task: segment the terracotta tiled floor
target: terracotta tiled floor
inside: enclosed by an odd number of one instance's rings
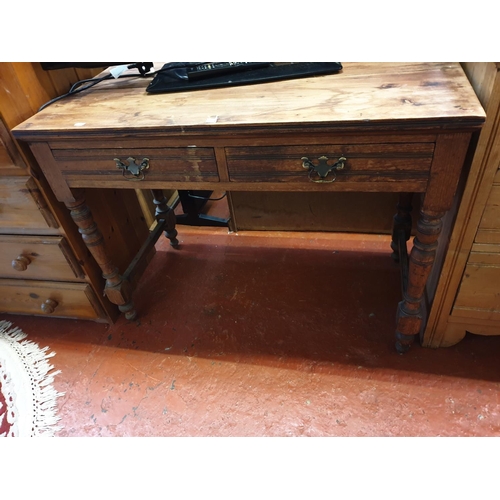
[[[66,393],[59,401],[62,436],[500,436],[500,337],[467,336],[458,346],[434,351],[415,345],[409,353],[398,356],[393,347],[396,304],[400,299],[399,270],[390,257],[388,236],[263,232],[228,233],[227,229],[179,227],[180,250],[171,249],[164,238],[157,244],[157,252],[141,281],[134,298],[141,318],[129,323],[122,317],[114,326],[73,320],[1,315],[23,329],[32,340],[57,352],[52,364],[63,372],[56,379],[55,388]]]

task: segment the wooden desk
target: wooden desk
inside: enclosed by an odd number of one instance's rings
[[[385,191],[402,193],[394,221],[392,255],[402,263],[403,299],[397,307],[396,346],[400,352],[406,351],[421,328],[424,289],[434,260],[443,217],[450,208],[472,133],[479,129],[485,118],[484,112],[459,64],[419,63],[388,64],[346,63],[341,74],[248,86],[175,94],[147,95],[145,91],[148,82],[140,78],[107,82],[86,93],[55,103],[22,124],[13,131],[16,138],[28,143],[58,199],[66,204],[88,247],[103,271],[106,295],[130,318],[135,317],[130,280],[136,260],[123,276],[119,274],[85,203],[83,188],[103,187],[152,189],[157,207],[157,218],[172,244],[176,245],[175,219],[162,194],[162,188],[240,191]],[[416,236],[409,260],[406,254],[406,241],[410,238],[411,216],[411,193],[424,193]],[[152,245],[159,234],[158,229],[147,244]]]

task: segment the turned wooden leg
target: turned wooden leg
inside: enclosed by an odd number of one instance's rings
[[[422,321],[422,309],[421,305],[427,280],[434,262],[437,246],[437,241],[441,230],[443,213],[429,215],[422,211],[420,219],[417,224],[417,232],[409,260],[408,283],[406,288],[403,292],[403,300],[398,304],[396,338],[396,348],[400,353],[407,352],[414,340],[415,336],[419,334]]]
[[[156,208],[155,213],[156,219],[166,220],[166,228],[165,235],[170,241],[171,246],[175,248],[179,247],[179,242],[176,237],[178,233],[175,227],[176,221],[176,217],[173,209],[167,205],[167,201],[162,190],[153,189],[151,190]]]
[[[132,292],[132,288],[129,282],[122,277],[106,252],[103,238],[84,199],[83,192],[75,193],[75,201],[65,203],[71,214],[72,218],[78,227],[83,240],[96,261],[102,270],[102,275],[106,282],[104,291],[109,300],[118,306],[120,311],[125,313],[126,319],[131,320],[135,319],[137,315],[134,305],[131,299]]]
[[[412,226],[412,217],[411,217],[413,193],[400,193],[399,197],[399,201],[396,207],[397,211],[393,219],[393,227],[391,247],[393,251],[392,257],[397,263],[400,260],[399,241],[404,236],[404,241],[408,241],[410,238]]]

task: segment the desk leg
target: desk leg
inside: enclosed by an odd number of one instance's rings
[[[400,193],[397,207],[397,211],[393,221],[393,229],[391,247],[393,251],[392,258],[398,263],[400,259],[399,250],[399,240],[404,232],[405,241],[409,241],[412,227],[412,217],[411,217],[413,193]]]
[[[423,298],[426,283],[435,259],[438,238],[441,230],[443,213],[430,215],[422,211],[421,216],[417,224],[417,232],[409,260],[408,283],[407,287],[403,292],[403,300],[399,303],[397,315],[396,342],[396,349],[401,353],[408,351],[415,338],[419,333],[423,317],[421,303]]]
[[[175,228],[176,220],[174,210],[168,206],[167,200],[162,190],[152,189],[151,192],[153,196],[156,207],[155,215],[157,219],[166,220],[166,228],[165,235],[170,241],[171,246],[175,248],[179,247],[179,242],[176,237],[178,233]]]
[[[102,275],[106,282],[104,291],[109,300],[118,306],[120,311],[125,314],[126,319],[133,320],[137,315],[134,305],[131,299],[132,292],[132,288],[129,282],[122,277],[106,252],[104,243],[104,239],[97,226],[88,207],[85,202],[83,192],[74,192],[75,198],[75,202],[66,202],[66,206],[70,210],[71,216],[78,227],[83,240],[96,261],[102,270]]]

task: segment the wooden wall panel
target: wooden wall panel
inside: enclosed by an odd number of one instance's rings
[[[390,234],[392,230],[392,223],[399,197],[398,193],[275,193],[271,196],[265,193],[233,192],[231,198],[233,208],[232,215],[237,230],[281,230],[351,232],[385,234]],[[419,197],[415,196],[414,207],[415,221],[419,208]]]
[[[0,113],[7,127],[11,129],[37,112],[40,107],[50,100],[68,91],[73,84],[82,79],[91,77],[99,73],[102,69],[83,70],[70,68],[57,70],[44,71],[38,62],[1,62],[0,67]]]

